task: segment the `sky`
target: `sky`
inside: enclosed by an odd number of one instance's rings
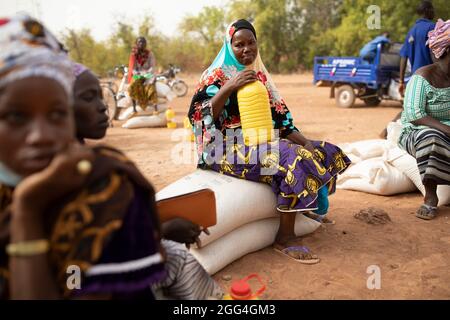
[[[91,29],[92,35],[98,40],[104,40],[111,34],[114,27],[114,21],[119,17],[124,17],[130,21],[136,20],[148,13],[152,14],[155,20],[156,27],[159,31],[168,36],[175,35],[178,24],[180,23],[184,16],[191,14],[195,14],[205,6],[220,5],[226,4],[229,0],[0,0],[0,16],[9,16],[19,12],[26,12],[36,17],[40,20],[52,31],[57,35],[63,32],[67,27],[76,29],[87,28]]]

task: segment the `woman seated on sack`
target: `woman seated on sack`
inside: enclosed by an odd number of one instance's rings
[[[435,218],[437,211],[438,197],[436,191],[438,185],[450,185],[450,21],[439,20],[434,30],[428,33],[428,45],[435,59],[435,63],[423,67],[417,70],[408,83],[405,95],[404,104],[401,120],[403,125],[403,129],[399,139],[399,146],[416,158],[421,178],[425,188],[424,202],[416,212],[418,218],[429,220]]]
[[[143,109],[145,110],[149,104],[157,104],[157,96],[155,84],[154,85],[155,78],[153,74],[156,63],[154,55],[147,47],[147,40],[143,37],[138,37],[130,55],[128,71],[128,82],[130,85],[128,90],[133,103],[134,110],[136,113],[136,103]]]
[[[292,116],[260,58],[256,33],[252,24],[245,20],[239,20],[228,26],[222,49],[212,64],[203,74],[190,106],[189,115],[196,137],[199,159],[199,167],[216,171],[231,176],[269,184],[277,197],[277,209],[280,215],[280,225],[275,240],[274,249],[302,263],[316,263],[320,260],[305,247],[290,247],[289,242],[295,239],[294,227],[296,214],[300,212],[315,211],[320,214],[326,214],[328,207],[327,196],[335,191],[335,179],[338,174],[346,169],[351,162],[338,147],[324,141],[313,141],[308,139],[294,126]],[[240,132],[241,122],[237,94],[238,89],[259,80],[265,87],[270,100],[270,105],[273,128],[278,130],[280,139],[257,145],[245,145]],[[257,158],[256,154],[263,155]]]

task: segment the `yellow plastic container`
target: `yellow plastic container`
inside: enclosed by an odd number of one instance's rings
[[[193,142],[195,141],[194,136],[194,134],[192,130],[192,126],[188,117],[185,117],[184,122],[184,127],[186,130],[186,140],[191,140],[189,141]]]
[[[237,95],[244,141],[245,145],[253,145],[265,143],[273,140],[273,128],[269,97],[266,87],[259,81],[256,81],[245,86],[238,90]]]
[[[175,117],[175,113],[170,106],[166,111],[165,116],[166,116],[167,124],[167,128],[173,129],[177,127],[177,126],[176,122],[173,121]]]

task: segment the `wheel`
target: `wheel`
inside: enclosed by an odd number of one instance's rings
[[[118,92],[118,83],[117,85],[116,81],[113,81],[110,85],[110,87],[114,93]]]
[[[339,107],[346,108],[352,107],[354,103],[356,98],[354,90],[350,85],[341,85],[337,90],[336,99],[336,103]]]
[[[107,108],[107,113],[110,123],[112,123],[112,121],[117,119],[119,111],[119,109],[117,106],[117,102],[115,94],[113,90],[108,86],[103,86],[102,88],[103,100]]]
[[[367,107],[368,106],[377,106],[381,103],[381,99],[377,97],[370,97],[372,98],[363,99],[363,100]]]
[[[180,80],[178,80],[172,84],[172,89],[174,92],[178,97],[182,97],[186,95],[188,90],[188,86],[187,85],[184,81]]]

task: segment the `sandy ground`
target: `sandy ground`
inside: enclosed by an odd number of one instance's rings
[[[268,286],[263,298],[268,299],[450,299],[450,207],[441,207],[439,216],[430,222],[416,219],[413,214],[423,199],[419,193],[406,194],[393,197],[385,197],[356,192],[339,191],[332,196],[329,217],[336,221],[336,225],[321,226],[316,232],[301,239],[297,243],[309,246],[322,260],[319,264],[310,266],[300,264],[284,257],[269,248],[250,254],[231,264],[214,276],[226,289],[232,282],[223,280],[223,275],[230,275],[234,281],[256,271],[267,280]],[[376,138],[387,122],[401,110],[400,103],[384,102],[379,107],[367,107],[360,101],[351,109],[339,109],[329,97],[329,88],[317,88],[312,85],[312,74],[273,77],[293,114],[296,126],[309,138],[339,143]],[[171,160],[171,148],[179,142],[171,140],[173,131],[165,128],[129,130],[120,128],[118,124],[109,131],[104,142],[121,149],[130,157],[158,190],[195,170],[195,163],[176,165]],[[385,210],[393,221],[384,225],[370,225],[354,218],[354,213],[369,207],[375,207]],[[177,114],[176,119],[180,128],[188,108],[197,76],[183,75],[191,87],[187,97],[177,99],[171,103]],[[381,289],[369,290],[366,283],[369,276],[366,269],[372,265],[380,266],[381,274]]]

